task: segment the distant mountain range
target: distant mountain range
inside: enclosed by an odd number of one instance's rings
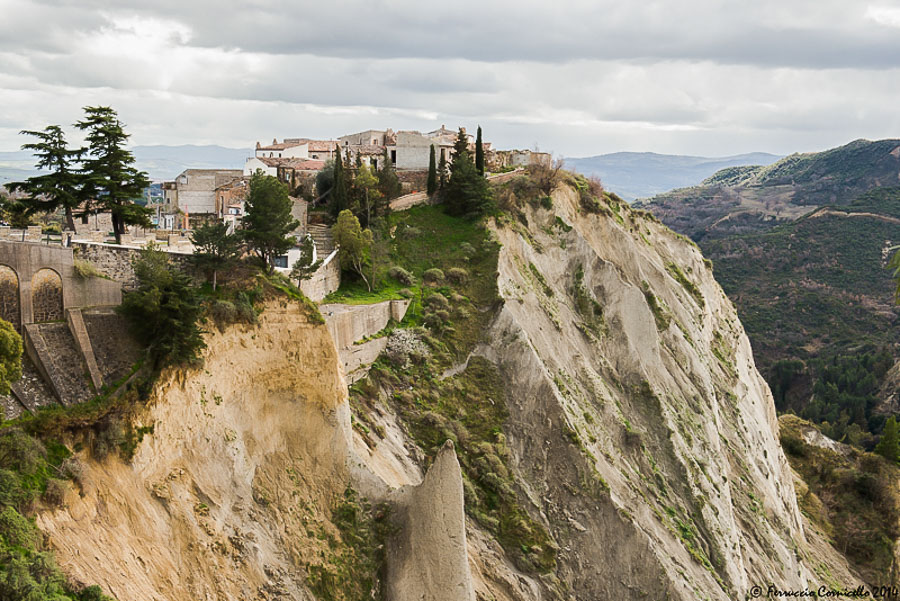
[[[875,407],[896,398],[897,386],[873,367],[875,354],[887,353],[891,360],[900,362],[900,310],[894,300],[896,284],[886,264],[900,238],[900,138],[875,141],[859,140],[822,152],[793,154],[766,167],[730,167],[717,172],[698,185],[673,190],[636,205],[649,210],[670,228],[694,239],[713,264],[715,276],[736,307],[753,346],[755,362],[767,377],[780,410],[790,409],[818,423],[832,424],[828,434],[837,438],[858,432],[878,433],[882,419]]]
[[[799,218],[818,206],[848,204],[864,193],[874,188],[900,185],[900,139],[886,139],[877,141],[857,140],[842,146],[821,152],[792,154],[768,166],[739,166],[726,168],[710,176],[698,185],[676,189],[658,195],[643,203],[669,227],[699,242],[704,239],[764,231],[779,223]]]
[[[152,180],[171,180],[184,170],[190,168],[227,168],[236,169],[243,168],[245,159],[253,155],[253,150],[229,148],[213,145],[182,145],[178,146],[150,145],[130,148],[135,155],[137,167],[147,172]],[[38,173],[34,168],[34,158],[29,151],[0,152],[0,185],[10,181],[19,181]]]
[[[696,185],[724,168],[752,165],[767,166],[779,160],[779,156],[761,152],[714,158],[693,156],[660,154],[649,152],[620,152],[589,157],[565,159],[566,166],[585,175],[599,177],[607,189],[628,200],[653,196],[677,188]]]

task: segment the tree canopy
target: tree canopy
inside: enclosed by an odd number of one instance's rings
[[[333,184],[330,194],[330,206],[331,214],[336,217],[343,210],[348,208],[350,203],[349,194],[348,176],[345,172],[345,168],[341,154],[340,146],[336,146],[333,174]]]
[[[443,196],[447,213],[458,216],[483,212],[492,200],[492,194],[487,182],[483,176],[479,175],[467,149],[468,141],[464,132],[461,128],[454,147],[455,151],[450,168],[450,178],[445,188]]]
[[[332,233],[335,245],[339,248],[338,258],[342,269],[351,270],[362,278],[371,292],[371,278],[366,276],[365,269],[369,261],[369,257],[373,242],[373,235],[370,229],[362,229],[358,219],[350,210],[344,210],[339,215],[336,223],[332,229]]]
[[[242,234],[248,245],[259,257],[264,265],[271,271],[275,257],[283,254],[295,244],[295,240],[290,234],[300,224],[292,215],[292,202],[288,194],[287,187],[276,178],[257,171],[250,179],[247,197],[245,204],[246,210],[243,222]]]
[[[21,336],[17,333],[13,325],[5,320],[0,319],[0,394],[8,394],[11,384],[22,377],[22,365],[21,361],[23,350],[23,344]]]
[[[31,150],[36,158],[36,167],[49,172],[31,177],[23,182],[15,182],[5,185],[9,190],[27,193],[29,197],[23,201],[26,211],[30,213],[49,212],[61,208],[65,210],[66,225],[69,230],[75,230],[73,211],[84,199],[84,177],[76,167],[85,149],[69,149],[63,129],[57,125],[49,125],[42,131],[23,130],[19,133],[37,138],[36,142],[21,145],[23,150]]]
[[[480,124],[477,129],[477,132],[475,148],[475,167],[480,176],[484,176],[485,170],[485,158],[482,137],[482,129]]]
[[[151,368],[155,370],[168,366],[195,362],[199,357],[200,351],[205,347],[199,322],[203,314],[203,307],[198,289],[193,285],[190,276],[177,267],[170,264],[166,253],[151,247],[143,250],[133,266],[139,284],[136,290],[124,293],[122,303],[117,310],[127,318],[137,339],[146,346]]]
[[[898,424],[895,417],[891,416],[887,421],[879,442],[874,449],[875,453],[879,454],[895,464],[900,460],[900,432],[898,432]]]
[[[88,144],[87,155],[83,162],[84,192],[92,197],[97,206],[111,213],[114,233],[119,244],[126,224],[150,228],[149,217],[152,211],[133,202],[142,197],[144,190],[150,183],[146,173],[135,168],[133,154],[125,148],[128,138],[115,110],[102,106],[84,107],[85,119],[76,123],[76,127],[86,132],[85,139]]]
[[[221,222],[204,224],[194,229],[191,234],[191,238],[194,248],[193,262],[198,268],[211,274],[211,282],[214,291],[217,286],[217,275],[218,271],[225,269],[235,261],[240,254],[241,240],[239,236],[228,233],[228,225]]]
[[[427,178],[426,191],[429,196],[432,196],[437,190],[437,171],[435,157],[435,148],[433,144],[430,147],[428,173]]]

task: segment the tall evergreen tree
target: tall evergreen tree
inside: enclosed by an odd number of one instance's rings
[[[446,209],[449,214],[456,215],[463,215],[481,212],[485,209],[492,199],[491,191],[486,180],[478,173],[467,149],[468,141],[464,132],[461,128],[454,147],[455,151],[450,168],[450,178],[443,195]]]
[[[377,171],[378,183],[378,188],[381,193],[384,200],[388,201],[401,195],[402,191],[402,186],[397,175],[395,168],[387,153],[387,149],[385,149],[382,162],[382,167]]]
[[[482,139],[482,129],[480,124],[477,129],[477,133],[475,147],[475,163],[476,169],[480,176],[484,176],[485,170],[485,158]]]
[[[332,215],[337,217],[341,211],[348,208],[349,202],[349,190],[347,184],[347,178],[344,173],[345,171],[340,147],[336,146],[333,176],[333,185],[330,195],[330,207]]]
[[[452,168],[452,164],[455,163],[457,157],[464,152],[468,155],[468,160],[472,161],[472,157],[468,153],[468,137],[463,127],[459,127],[457,138],[454,142],[454,155],[451,159],[451,170]]]
[[[881,455],[891,462],[895,464],[900,460],[900,432],[898,432],[898,424],[895,417],[891,416],[886,423],[880,441],[875,447],[874,452]]]
[[[442,190],[445,188],[447,176],[447,164],[444,151],[442,151],[438,167],[438,189]]]
[[[151,226],[149,218],[153,211],[134,203],[135,199],[142,198],[143,192],[150,184],[145,172],[137,170],[133,165],[135,161],[133,154],[124,147],[129,137],[125,132],[116,112],[110,107],[99,106],[93,107],[84,107],[85,119],[76,123],[76,127],[87,132],[85,138],[89,145],[82,169],[85,180],[85,194],[90,193],[99,207],[111,213],[116,242],[120,244],[125,225]]]
[[[430,152],[427,182],[427,193],[430,197],[437,191],[437,178],[435,154],[435,148],[433,144],[430,147]]]
[[[202,270],[209,272],[213,276],[211,281],[213,290],[217,289],[217,272],[226,269],[237,259],[240,251],[241,241],[238,235],[228,234],[228,225],[222,222],[203,224],[192,231],[191,238],[195,248],[192,258],[195,265]]]
[[[37,159],[36,168],[50,172],[32,177],[23,182],[7,183],[7,189],[22,191],[30,196],[22,201],[31,213],[49,212],[64,208],[67,229],[75,230],[73,211],[84,200],[82,191],[84,180],[74,165],[82,157],[83,149],[69,149],[62,128],[57,125],[49,125],[42,131],[24,130],[19,133],[38,138],[38,142],[23,144],[22,149],[32,151]]]
[[[243,236],[249,246],[259,257],[269,272],[273,270],[275,257],[284,253],[295,244],[295,239],[290,234],[300,224],[292,216],[292,202],[288,194],[287,187],[276,178],[258,171],[250,179],[248,194],[245,202],[246,213],[243,219]]]

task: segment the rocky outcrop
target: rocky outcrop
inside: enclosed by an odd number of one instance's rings
[[[468,563],[466,539],[466,524],[463,497],[463,480],[453,444],[449,439],[440,450],[421,484],[406,492],[405,498],[398,503],[396,524],[399,531],[388,547],[388,598],[397,601],[474,601],[475,597]]]
[[[600,215],[583,210],[576,190],[562,186],[553,195],[553,210],[525,206],[517,222],[494,228],[500,244],[499,289],[505,302],[479,352],[497,364],[505,377],[510,418],[504,430],[515,457],[522,500],[553,535],[560,548],[557,575],[575,598],[740,599],[754,586],[776,581],[783,589],[814,587],[824,582],[815,570],[830,562],[847,575],[846,563],[832,548],[827,552],[808,543],[789,468],[780,446],[774,405],[768,387],[755,368],[749,343],[735,312],[697,248],[647,216],[620,204],[601,208]],[[477,577],[489,587],[504,588],[489,568]],[[510,600],[531,598],[506,587]]]

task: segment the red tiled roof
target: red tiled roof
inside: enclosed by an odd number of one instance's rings
[[[308,150],[311,152],[321,152],[334,151],[335,147],[340,143],[334,140],[309,140],[308,143],[309,145]]]
[[[298,141],[292,141],[288,142],[276,143],[265,146],[260,146],[255,150],[262,151],[270,151],[283,150],[301,145],[306,142]]]
[[[305,171],[318,171],[324,168],[326,162],[319,160],[293,159],[289,159],[283,166],[291,169]]]

